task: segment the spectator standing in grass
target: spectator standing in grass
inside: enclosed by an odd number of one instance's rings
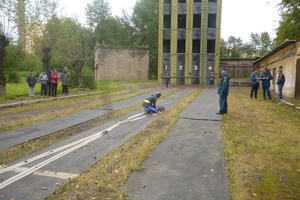
[[[34,97],[35,95],[34,88],[37,82],[36,78],[35,77],[32,72],[29,72],[29,74],[27,78],[27,83],[29,87],[29,95],[30,97]]]
[[[57,71],[58,70],[54,69],[51,74],[51,80],[52,90],[52,94],[55,98],[57,95],[57,89],[59,77],[57,73]]]
[[[70,79],[71,77],[70,72],[69,72],[67,67],[65,67],[61,75],[60,79],[62,83],[62,90],[63,94],[68,95],[69,91],[69,85]]]
[[[257,95],[259,87],[259,73],[255,71],[253,71],[250,76],[251,82],[251,87],[252,85],[250,96],[251,100],[252,99],[254,95],[255,99],[257,99]]]
[[[45,69],[39,76],[39,81],[41,85],[41,95],[42,97],[47,96],[47,85],[48,77]]]
[[[48,69],[47,74],[47,88],[48,96],[52,96],[52,85],[51,81],[52,71],[51,69]]]
[[[268,97],[270,99],[272,99],[271,93],[270,90],[270,86],[271,86],[270,82],[273,78],[269,70],[270,69],[265,68],[264,71],[264,72],[261,76],[263,91],[263,96],[265,100],[266,98],[266,93]]]
[[[214,87],[215,83],[215,74],[212,70],[209,75],[209,87]]]
[[[285,76],[282,71],[282,69],[280,69],[278,73],[278,81],[277,79],[278,91],[279,99],[282,100],[283,98],[283,89],[285,82],[286,81]]]
[[[230,82],[230,77],[227,73],[226,68],[222,67],[221,70],[221,78],[218,90],[218,93],[220,97],[219,102],[220,107],[220,111],[216,114],[218,114],[222,115],[227,114],[228,109],[228,105],[227,100],[229,93]]]

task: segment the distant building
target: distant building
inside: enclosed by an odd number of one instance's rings
[[[26,24],[25,45],[25,51],[30,54],[32,54],[34,50],[34,43],[37,38],[42,38],[45,30],[45,25],[35,24]]]
[[[255,61],[254,64],[255,67],[262,72],[264,68],[269,68],[274,78],[272,82],[272,88],[277,94],[277,86],[276,82],[278,77],[278,71],[281,67],[286,77],[286,83],[284,87],[284,95],[289,98],[296,98],[300,99],[300,40],[289,40],[291,41],[286,41],[273,50],[269,53],[263,57]]]
[[[147,80],[149,72],[149,49],[146,47],[129,47],[113,46],[109,46],[97,45],[95,49],[95,79],[98,80]]]
[[[229,73],[231,78],[242,78],[249,77],[253,69],[253,63],[254,63],[256,59],[250,58],[221,58],[220,62],[220,66],[228,68],[227,69],[228,73]]]
[[[158,75],[161,80],[164,81],[164,77],[171,77],[171,83],[184,84],[206,84],[208,75],[211,69],[218,73],[219,69],[220,43],[221,16],[222,0],[159,0],[159,30],[158,53]]]

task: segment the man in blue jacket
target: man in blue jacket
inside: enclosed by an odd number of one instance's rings
[[[273,78],[273,77],[270,72],[266,67],[264,71],[264,72],[261,76],[262,84],[263,92],[263,96],[265,100],[266,98],[266,92],[267,94],[269,99],[273,99],[272,98],[270,90],[270,86],[271,86],[270,82]]]
[[[230,78],[231,77],[227,74],[226,69],[227,68],[222,67],[221,70],[221,78],[218,90],[218,93],[220,97],[219,102],[220,107],[220,111],[216,114],[219,114],[224,115],[222,114],[227,114],[228,107],[227,96],[228,98],[230,83],[229,84]]]
[[[285,82],[286,81],[285,76],[282,71],[282,69],[280,69],[278,75],[277,86],[278,84],[278,91],[279,99],[282,100],[283,98],[283,89]]]
[[[255,71],[253,71],[250,76],[251,82],[251,87],[252,85],[250,96],[251,100],[252,99],[254,95],[255,99],[257,99],[257,94],[259,87],[259,73]]]

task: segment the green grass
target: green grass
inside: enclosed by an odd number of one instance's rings
[[[300,199],[300,113],[287,106],[279,105],[277,101],[262,100],[261,95],[258,100],[251,100],[249,97],[249,89],[243,88],[233,88],[229,97],[229,113],[225,118],[223,122],[224,141],[226,158],[230,183],[230,187],[233,200],[250,200],[254,199],[265,200],[293,200]]]
[[[300,100],[298,99],[289,99],[288,101],[292,103],[298,107],[300,107]]]

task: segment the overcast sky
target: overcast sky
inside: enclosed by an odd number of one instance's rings
[[[275,29],[277,28],[279,19],[279,14],[277,5],[282,0],[223,0],[222,27],[222,38],[226,39],[231,35],[237,36],[242,38],[243,40],[248,41],[251,32],[260,33],[265,31],[270,33],[272,37],[275,37]],[[85,8],[87,3],[92,2],[92,0],[58,0],[61,10],[62,14],[67,16],[76,17],[83,23],[85,23]],[[134,6],[137,0],[108,0],[112,9],[114,15],[122,15],[122,9],[129,13],[131,13]]]

